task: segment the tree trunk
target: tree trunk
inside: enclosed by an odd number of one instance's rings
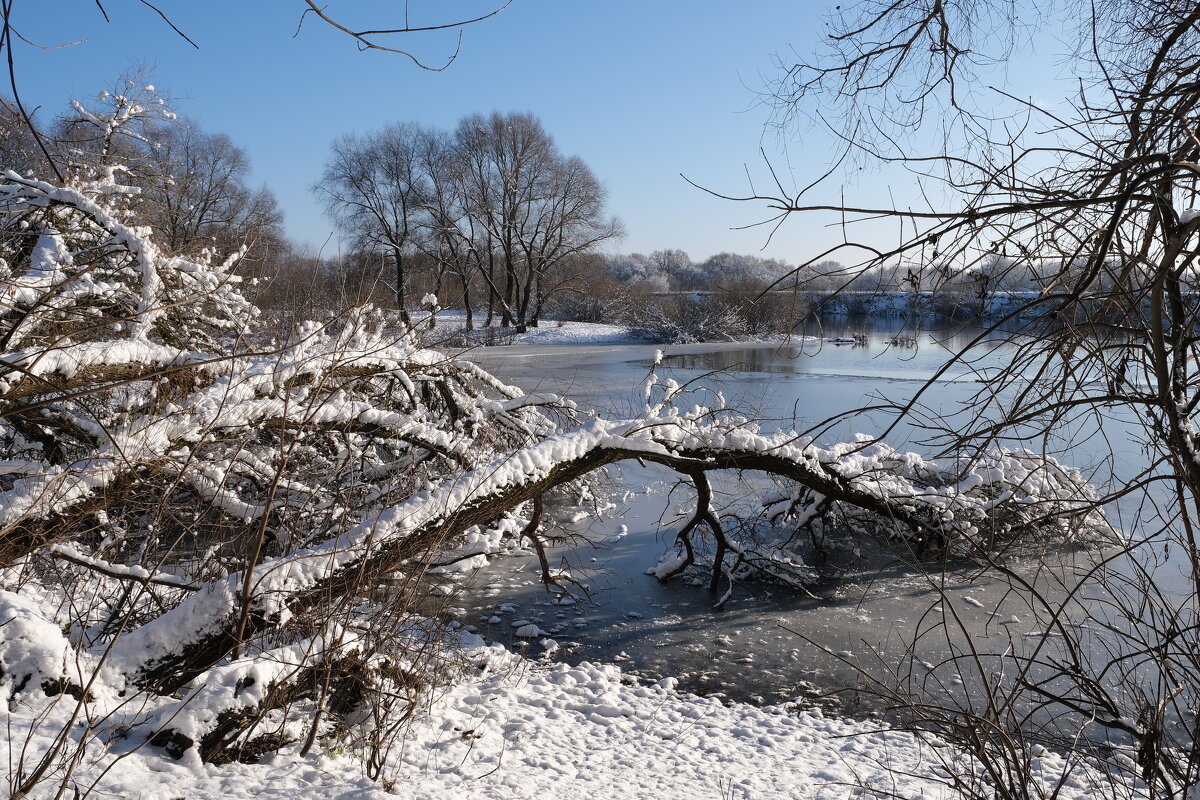
[[[495,287],[495,257],[489,252],[488,265],[486,273],[488,280],[488,293],[487,314],[485,323],[485,327],[490,328],[493,324],[497,297],[497,293]]]
[[[473,321],[473,312],[471,304],[471,300],[469,280],[465,273],[460,272],[459,277],[462,284],[462,299],[465,315],[465,330],[470,331],[474,330]]]
[[[399,248],[395,248],[392,253],[395,263],[397,308],[401,319],[406,329],[412,329],[413,325],[406,307],[406,296],[407,292],[406,281],[406,272],[403,257]]]
[[[435,298],[440,298],[442,293],[443,271],[439,271],[435,282],[434,293]],[[437,306],[436,304],[430,308],[429,327],[432,331],[436,326],[436,314]]]

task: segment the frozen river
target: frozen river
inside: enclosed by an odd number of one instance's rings
[[[924,574],[885,559],[865,559],[837,582],[819,588],[816,599],[762,584],[740,585],[725,611],[713,611],[714,596],[704,587],[677,581],[664,585],[644,573],[671,545],[689,494],[672,495],[674,476],[661,468],[628,464],[609,470],[617,482],[616,507],[600,519],[571,520],[573,508],[550,509],[561,526],[594,542],[594,547],[557,548],[550,553],[588,585],[590,594],[572,606],[556,605],[541,586],[533,557],[502,557],[480,573],[465,599],[465,620],[491,639],[516,644],[514,623],[535,623],[558,643],[558,660],[616,661],[629,670],[654,678],[675,676],[685,689],[760,702],[776,702],[839,690],[838,702],[869,707],[863,672],[888,682],[906,678],[921,680],[950,653],[943,631],[1000,649],[1041,633],[1036,617],[1005,584],[963,563],[946,572]],[[892,330],[872,331],[867,346],[802,343],[766,345],[695,345],[666,347],[658,375],[722,394],[730,405],[772,426],[802,429],[820,425],[818,439],[827,442],[858,432],[877,436],[895,419],[883,410],[845,419],[847,409],[909,400],[944,363],[947,352],[976,333],[921,335],[915,348],[891,346]],[[511,347],[475,350],[470,357],[502,378],[529,391],[554,391],[602,414],[619,417],[638,413],[643,401],[641,391],[658,347],[633,345]],[[978,373],[959,368],[940,379],[922,397],[932,412],[951,414],[980,387]],[[894,446],[928,454],[928,432],[905,422],[887,436]],[[717,487],[733,495],[753,492],[758,486],[737,486],[733,477]],[[1003,362],[1006,350],[999,346],[975,370]],[[1058,568],[1070,573],[1073,558],[1087,559],[1086,554],[1060,554]],[[939,679],[953,686],[958,675],[939,674]]]

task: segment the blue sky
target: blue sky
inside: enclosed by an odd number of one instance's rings
[[[776,134],[763,132],[768,113],[756,94],[776,71],[773,55],[811,51],[820,38],[825,3],[800,0],[752,0],[738,5],[719,0],[516,0],[499,16],[464,29],[460,56],[444,73],[426,72],[394,53],[358,52],[352,41],[312,18],[294,36],[304,3],[299,0],[162,0],[157,4],[200,48],[194,50],[137,0],[102,0],[112,22],[105,23],[94,0],[18,0],[13,20],[21,34],[45,46],[87,40],[55,50],[19,49],[17,78],[26,103],[56,115],[73,98],[87,99],[109,86],[121,71],[140,63],[153,67],[153,82],[172,96],[174,109],[214,132],[225,132],[251,156],[254,183],[266,183],[280,199],[291,238],[319,245],[333,230],[310,191],[335,136],[405,119],[448,128],[465,114],[491,110],[535,112],[564,152],[580,155],[608,187],[610,211],[623,219],[628,236],[610,249],[627,252],[680,247],[697,259],[722,251],[758,253],[800,262],[839,237],[818,223],[796,221],[786,225],[766,248],[766,229],[730,230],[765,218],[765,209],[713,198],[687,185],[679,174],[728,194],[747,190],[747,169],[760,180],[766,175],[758,148],[764,147],[781,168],[791,163],[799,180],[820,171],[832,153],[831,143],[813,132],[789,135],[786,157]],[[329,0],[327,10],[354,25],[395,25],[404,7],[400,2]],[[446,20],[444,8],[461,8],[466,16],[493,7],[483,0],[412,0],[412,23]],[[421,34],[393,40],[435,64],[453,50],[458,34]]]

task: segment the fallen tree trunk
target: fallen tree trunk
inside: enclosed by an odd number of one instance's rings
[[[247,637],[278,626],[288,618],[330,604],[334,599],[367,591],[376,579],[434,551],[468,528],[485,523],[556,486],[573,481],[608,464],[626,460],[652,461],[684,474],[721,470],[755,470],[779,476],[831,500],[860,509],[905,531],[913,540],[937,540],[943,548],[954,539],[976,535],[980,521],[1004,514],[1008,525],[1034,523],[1038,514],[1050,518],[1093,513],[1079,474],[1043,459],[1044,473],[1034,482],[1018,458],[1009,473],[996,468],[978,471],[958,483],[919,485],[894,467],[920,458],[864,441],[824,450],[791,434],[761,434],[740,424],[727,426],[676,415],[617,422],[594,421],[575,431],[543,440],[415,495],[331,541],[260,565],[249,578],[239,572],[212,584],[153,621],[125,634],[115,645],[113,662],[135,686],[159,692],[173,692],[225,657]],[[1055,503],[1033,515],[1038,500]],[[1055,479],[1058,490],[1047,490],[1048,477]],[[243,584],[253,587],[249,598],[242,595]]]

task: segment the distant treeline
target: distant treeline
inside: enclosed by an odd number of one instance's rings
[[[1019,274],[1014,264],[998,256],[971,270],[955,272],[904,265],[866,271],[829,260],[800,266],[776,259],[722,252],[698,263],[678,249],[643,254],[593,255],[577,267],[570,289],[557,295],[549,310],[555,316],[583,321],[620,323],[645,329],[650,336],[664,341],[708,341],[766,336],[793,332],[802,321],[814,317],[941,316],[958,319],[975,319],[1006,314],[1021,297],[1027,299],[1046,285],[1036,274]]]
[[[971,270],[952,271],[901,265],[883,269],[863,270],[831,261],[798,266],[779,259],[724,252],[697,262],[677,249],[628,254],[582,253],[563,259],[553,292],[545,299],[544,318],[628,325],[646,331],[647,337],[662,341],[716,341],[762,337],[793,332],[800,323],[809,318],[910,317],[936,316],[966,320],[1007,315],[1017,302],[1051,287],[1049,268],[1044,278],[997,255]],[[359,252],[332,258],[292,258],[287,270],[263,290],[259,300],[265,306],[290,309],[312,316],[365,301],[390,309],[395,303],[394,272],[386,258]],[[468,291],[448,286],[436,259],[415,252],[408,262],[411,297],[437,296],[440,307],[461,310],[462,296],[487,297],[487,287],[482,277],[467,275]],[[486,308],[475,307],[477,327],[506,328],[501,314],[488,315]]]

